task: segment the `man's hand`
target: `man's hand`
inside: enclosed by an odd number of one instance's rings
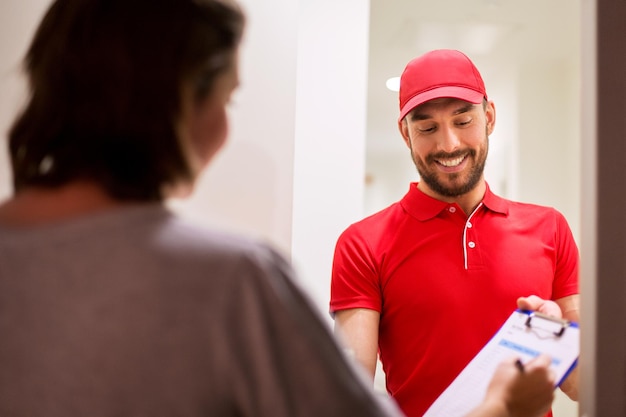
[[[545,300],[535,295],[531,295],[527,297],[521,297],[517,299],[517,304],[518,308],[525,310],[529,310],[536,311],[540,313],[559,318],[562,318],[563,316],[562,312],[559,306],[556,302],[549,300]]]

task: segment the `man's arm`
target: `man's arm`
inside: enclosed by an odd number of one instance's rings
[[[335,314],[335,330],[345,348],[356,361],[362,365],[373,380],[376,368],[378,349],[378,334],[380,317],[380,313],[374,310],[361,308],[352,309],[337,311]]]

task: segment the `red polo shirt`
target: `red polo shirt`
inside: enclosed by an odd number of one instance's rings
[[[553,208],[508,201],[493,194],[488,186],[482,204],[468,217],[458,205],[442,202],[423,194],[413,182],[407,194],[397,203],[348,227],[338,239],[333,263],[330,312],[355,308],[373,309],[381,313],[379,332],[379,351],[386,377],[387,389],[408,417],[422,416],[430,405],[493,335],[516,307],[516,298],[533,294],[542,298],[554,300],[578,293],[578,250],[565,218]]]

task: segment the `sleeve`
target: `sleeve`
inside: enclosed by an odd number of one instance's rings
[[[572,234],[566,219],[561,213],[556,212],[556,228],[557,250],[556,269],[553,284],[553,299],[558,299],[579,293],[579,265],[580,261],[578,248]]]
[[[380,283],[379,265],[366,237],[361,233],[358,228],[353,225],[341,234],[336,244],[332,266],[330,310],[331,316],[337,311],[354,308],[368,308],[382,313],[382,291]]]
[[[234,335],[231,348],[232,360],[237,364],[232,375],[238,415],[247,416],[297,417],[394,416],[401,416],[390,397],[375,394],[372,388],[366,384],[362,371],[348,360],[308,298],[294,284],[292,271],[286,260],[270,249],[265,252],[241,266],[248,271],[236,286],[231,316]]]

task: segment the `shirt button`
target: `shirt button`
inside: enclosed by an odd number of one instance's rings
[[[456,208],[454,207],[450,207],[449,210],[449,212],[454,213],[456,212]]]
[[[471,241],[468,244],[468,246],[471,248],[475,248],[476,245],[475,242]]]
[[[467,228],[471,228],[473,227],[472,223],[468,221],[466,224]]]

